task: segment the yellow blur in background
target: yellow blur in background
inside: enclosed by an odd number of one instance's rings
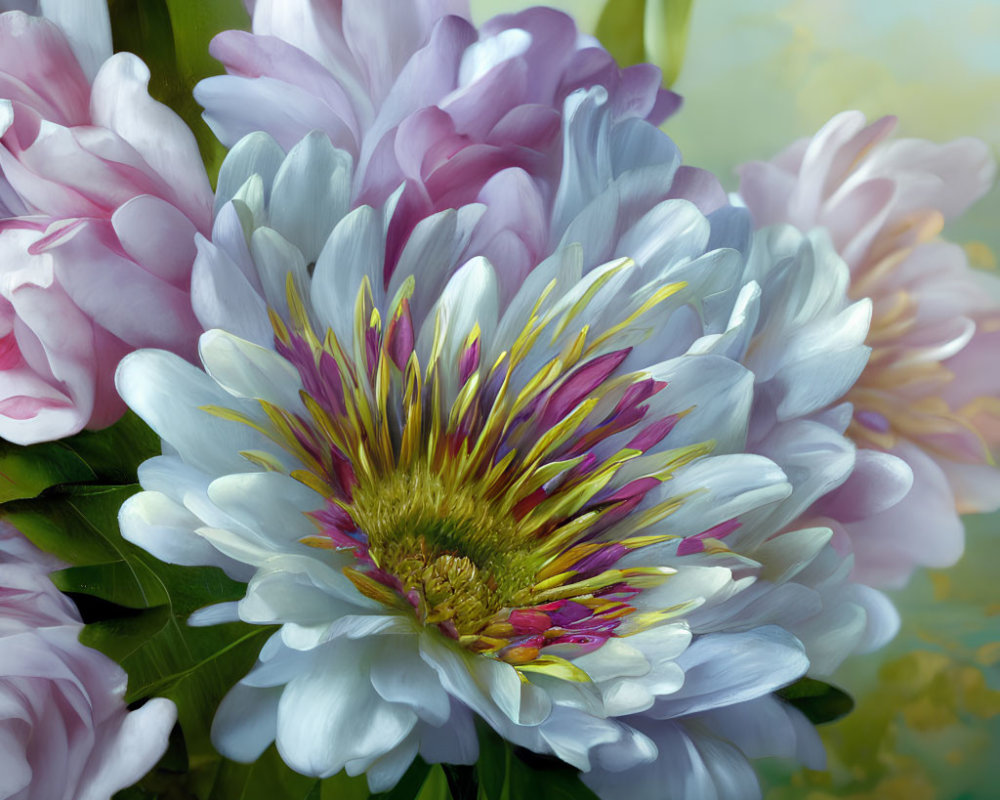
[[[900,120],[896,135],[921,137],[941,142],[970,134],[987,141],[1000,159],[1000,0],[695,0],[685,63],[674,89],[686,97],[682,110],[664,126],[678,144],[687,163],[710,169],[731,189],[735,188],[734,168],[745,161],[773,156],[796,138],[811,135],[838,111],[856,107],[873,118],[894,113]],[[967,518],[967,554],[950,570],[918,572],[904,590],[891,593],[904,619],[899,636],[881,652],[851,659],[833,679],[855,697],[858,706],[847,718],[822,729],[829,756],[828,771],[810,772],[779,763],[759,762],[767,800],[994,800],[1000,797],[1000,514]],[[943,235],[965,245],[974,265],[996,270],[1000,243],[1000,186]],[[558,0],[549,4],[572,13],[584,31],[594,32],[603,0]],[[471,0],[476,20],[536,4],[519,0]]]

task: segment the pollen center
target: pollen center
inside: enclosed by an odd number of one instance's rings
[[[528,563],[528,552],[517,546],[516,522],[498,512],[487,502],[459,486],[451,486],[425,466],[408,472],[391,474],[375,484],[354,488],[350,515],[368,539],[368,553],[375,566],[398,579],[401,593],[412,603],[423,622],[431,624],[450,620],[459,635],[476,634],[490,617],[514,603],[519,592],[532,583],[533,572]]]

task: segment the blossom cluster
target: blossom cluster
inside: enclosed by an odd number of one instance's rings
[[[622,68],[566,14],[540,7],[473,25],[464,0],[256,0],[250,30],[219,33],[210,49],[227,73],[201,81],[194,95],[227,154],[213,194],[194,137],[177,115],[148,95],[149,69],[133,54],[112,52],[105,0],[49,0],[0,13],[0,437],[24,445],[108,427],[130,407],[162,440],[162,453],[145,461],[118,517],[123,539],[165,564],[219,569],[242,590],[194,612],[189,626],[274,626],[255,662],[212,712],[211,744],[233,762],[256,762],[272,744],[288,767],[306,776],[365,775],[371,792],[391,790],[415,761],[470,766],[480,757],[477,725],[521,749],[568,764],[598,797],[745,798],[760,794],[751,759],[778,755],[821,769],[825,755],[811,720],[781,691],[800,680],[826,680],[848,656],[883,646],[897,631],[898,615],[881,589],[902,585],[917,566],[950,566],[963,552],[961,513],[1000,508],[1000,477],[990,455],[1000,441],[1000,284],[939,233],[992,186],[995,166],[985,145],[969,138],[944,145],[890,137],[893,122],[846,112],[770,161],[743,165],[734,196],[709,172],[687,165],[661,126],[682,104],[651,64]],[[127,713],[121,668],[76,641],[80,616],[46,576],[56,563],[4,527],[0,562],[0,796],[104,798],[139,779],[163,754],[176,713],[164,698]]]

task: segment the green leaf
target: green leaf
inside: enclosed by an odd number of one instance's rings
[[[85,566],[112,563],[122,560],[121,548],[115,544],[116,534],[107,536],[92,523],[90,517],[105,517],[109,514],[114,515],[114,527],[117,528],[117,506],[139,487],[81,487],[78,495],[71,495],[67,492],[59,496],[47,496],[34,501],[17,501],[5,504],[0,510],[0,515],[20,531],[37,546],[69,563]],[[137,607],[143,606],[141,585],[137,581],[130,587],[132,596],[137,597]]]
[[[510,751],[505,742],[481,721],[477,721],[477,727],[480,750],[477,766],[480,786],[480,795],[487,800],[502,800],[508,767],[508,761],[511,756]]]
[[[42,443],[26,447],[0,441],[0,503],[16,500],[35,497],[49,487],[60,483],[86,481],[94,478],[95,474],[83,459],[62,443]]]
[[[61,441],[22,446],[0,441],[0,503],[35,498],[45,490],[56,485],[95,482],[106,484],[130,484],[136,481],[136,468],[142,461],[160,452],[159,438],[133,412],[128,412],[118,423],[99,432],[86,431]]]
[[[320,800],[367,800],[370,795],[366,779],[363,775],[352,777],[342,772],[332,777],[324,780],[320,783]]]
[[[484,724],[480,722],[477,728],[480,747],[480,754],[477,767],[480,784],[480,798],[487,800],[517,800],[527,797],[539,800],[597,800],[596,796],[580,780],[577,770],[553,757],[541,756],[524,751],[516,755],[510,744]],[[530,758],[532,763],[526,763],[525,758]]]
[[[251,764],[244,764],[223,760],[219,766],[210,792],[205,800],[310,800],[318,789],[319,781],[315,778],[303,776],[293,771],[283,763],[273,744],[257,761]]]
[[[98,483],[115,485],[136,483],[136,470],[142,462],[161,453],[161,443],[159,438],[133,411],[129,411],[113,425],[100,431],[85,431],[62,442],[87,464],[94,474],[92,480]]]
[[[667,87],[673,85],[679,75],[684,60],[693,4],[693,0],[608,0],[601,13],[596,32],[598,38],[623,67],[647,61],[658,65],[663,73],[663,84]]]
[[[669,87],[676,81],[680,73],[684,60],[692,10],[693,0],[646,0],[644,35],[645,48],[650,61],[658,65],[663,72],[664,85]]]
[[[183,735],[161,763],[138,787],[123,795],[124,800],[207,800],[218,771],[225,780],[237,780],[239,765],[227,765],[212,748],[209,733],[214,712],[225,693],[252,667],[263,644],[275,628],[237,623],[201,628],[187,626],[189,614],[207,605],[242,598],[246,588],[216,568],[188,568],[164,563],[122,538],[117,519],[121,504],[141,488],[135,483],[138,464],[161,451],[159,439],[137,416],[128,413],[118,424],[99,432],[86,432],[59,443],[26,448],[0,447],[0,464],[18,466],[18,479],[6,482],[9,502],[0,507],[0,515],[41,548],[74,565],[51,574],[56,587],[74,595],[82,609],[101,610],[100,618],[83,629],[80,641],[103,652],[123,666],[129,676],[126,703],[163,695],[175,702]],[[317,779],[303,779],[283,767],[293,778],[281,778],[288,786],[307,783],[303,798],[315,787],[319,799]],[[206,784],[206,794],[195,794],[190,785],[196,778]],[[109,481],[112,485],[87,485],[81,481]],[[274,784],[252,779],[253,786]],[[271,794],[266,800],[284,800]]]
[[[854,702],[850,695],[838,688],[824,682],[808,678],[803,678],[789,686],[776,692],[777,695],[795,707],[807,717],[812,723],[817,725],[834,721],[848,714],[854,708]]]
[[[510,800],[517,798],[530,797],[540,800],[599,800],[580,780],[577,770],[554,759],[544,767],[531,766],[516,756],[509,760],[508,783]]]
[[[113,800],[158,800],[157,795],[150,791],[138,785],[122,790],[113,796]]]
[[[440,764],[436,764],[430,770],[415,800],[450,800],[452,795],[449,789],[448,781],[443,768]]]
[[[625,66],[636,64],[645,61],[644,20],[646,0],[608,0],[601,13],[595,34],[620,65]]]

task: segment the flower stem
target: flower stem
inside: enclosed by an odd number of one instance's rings
[[[478,778],[475,765],[458,765],[442,764],[451,794],[452,800],[477,800],[478,794]]]

